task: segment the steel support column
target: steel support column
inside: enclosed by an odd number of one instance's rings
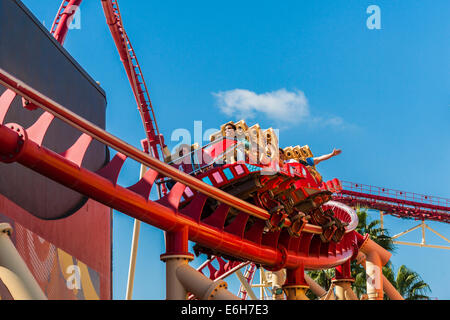
[[[332,281],[335,287],[335,293],[337,300],[358,300],[357,296],[356,296],[351,287],[351,284],[355,281],[351,276],[351,270],[350,261],[348,261],[343,264],[335,268],[335,277]]]
[[[304,266],[300,266],[295,269],[287,269],[286,281],[282,288],[285,293],[288,300],[309,300],[306,295],[306,291],[310,288],[306,281],[304,277]]]

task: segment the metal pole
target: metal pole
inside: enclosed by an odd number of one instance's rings
[[[240,270],[237,270],[236,273],[235,273],[241,284],[247,292],[249,296],[252,300],[258,300],[252,289],[251,285],[248,283],[246,278],[245,278]]]
[[[423,219],[421,224],[422,230],[422,239],[421,244],[424,245],[425,243],[425,224]]]
[[[138,246],[140,227],[140,222],[138,219],[134,219],[134,223],[132,243],[130,256],[130,260],[128,276],[126,295],[126,300],[131,300],[132,298],[134,282],[136,259]],[[141,164],[140,175],[141,180],[146,171],[146,167]]]
[[[176,267],[173,271],[173,275],[176,279],[177,284],[181,284],[181,289],[184,289],[184,292],[188,291],[193,293],[199,300],[239,300],[241,299],[227,290],[227,284],[223,280],[215,281],[209,279],[200,272],[188,265],[187,260],[184,264],[179,257]],[[166,298],[169,300],[183,300],[183,296],[173,296]]]
[[[430,227],[426,224],[424,222],[424,225],[427,229],[431,231],[443,239],[448,242],[450,242],[450,240],[445,237]]]
[[[12,90],[27,100],[40,107],[62,121],[114,149],[120,153],[156,171],[185,185],[217,200],[258,218],[265,220],[270,219],[270,214],[262,208],[231,195],[223,190],[214,187],[155,158],[141,151],[118,138],[92,123],[88,121],[44,95],[0,68],[0,84]]]
[[[138,246],[140,227],[140,221],[136,219],[134,221],[134,225],[132,242],[130,258],[127,287],[126,294],[126,300],[130,300],[132,299],[134,280],[135,273],[136,259]]]
[[[260,300],[264,300],[264,289],[263,284],[267,283],[266,282],[264,278],[263,280],[264,274],[264,272],[262,267],[260,267],[260,285],[261,283],[260,292]]]
[[[335,255],[324,256],[319,259],[313,256],[307,257],[300,252],[288,250],[285,252],[281,249],[263,245],[227,232],[202,222],[198,222],[187,216],[178,213],[171,207],[144,198],[138,193],[114,183],[102,176],[77,165],[73,162],[38,144],[24,136],[23,142],[16,159],[12,159],[36,172],[49,176],[55,181],[88,196],[97,201],[158,228],[171,231],[181,227],[189,227],[189,239],[204,246],[213,247],[224,254],[231,254],[244,260],[250,260],[270,267],[282,265],[288,268],[296,268],[300,263],[311,269],[328,268],[343,263],[353,255],[353,247],[344,248]],[[14,133],[18,138],[21,133],[0,124],[0,155],[6,150],[10,150],[11,144],[18,146],[18,140],[7,133]],[[318,226],[307,224],[302,231],[321,235],[322,228]],[[346,235],[351,239],[359,234],[354,231]],[[1,68],[0,70],[0,83],[1,81]],[[13,153],[17,149],[12,148]]]
[[[318,284],[310,277],[305,273],[304,276],[306,283],[309,285],[309,289],[319,298],[325,296],[327,293],[328,292],[324,289]]]
[[[384,221],[383,217],[384,219],[383,211],[380,211],[380,224],[382,231],[383,229],[382,234],[384,234]]]

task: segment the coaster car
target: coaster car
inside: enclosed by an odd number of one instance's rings
[[[266,222],[265,232],[271,232],[286,228],[291,236],[298,237],[307,223],[321,226],[323,230],[321,237],[322,242],[340,242],[345,232],[346,223],[335,217],[331,209],[323,210],[322,205],[331,200],[332,191],[339,187],[339,181],[335,178],[332,183],[323,183],[311,169],[299,163],[285,163],[280,167],[277,154],[268,157],[264,150],[250,150],[249,144],[243,140],[216,136],[211,143],[201,148],[197,146],[181,145],[170,159],[169,163],[180,170],[192,175],[206,183],[246,201],[267,210],[271,216]],[[202,219],[213,213],[220,203],[210,197],[203,208]],[[180,206],[185,207],[193,198],[196,191],[186,188]],[[231,208],[225,224],[230,223],[239,212]],[[248,228],[254,222],[253,217],[249,217]],[[166,186],[170,189],[173,185],[171,181],[167,181]]]

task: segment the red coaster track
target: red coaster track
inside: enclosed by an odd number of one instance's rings
[[[396,190],[385,188],[350,182],[341,181],[342,185],[342,190],[337,191],[333,198],[337,201],[353,206],[359,205],[378,210],[383,211],[383,213],[392,215],[401,218],[405,218],[417,220],[429,220],[447,223],[450,223],[450,199]]]
[[[50,31],[54,36],[59,43],[63,44],[66,36],[69,29],[69,25],[72,20],[77,8],[78,8],[82,1],[83,0],[64,0],[61,5],[58,11]]]
[[[7,91],[0,99],[0,160],[7,163],[16,162],[112,208],[166,231],[188,229],[188,239],[231,257],[260,264],[271,269],[289,268],[295,269],[301,266],[308,269],[319,269],[339,266],[356,256],[362,236],[353,230],[348,230],[340,242],[321,242],[322,227],[308,224],[298,237],[291,236],[285,229],[275,232],[264,232],[265,222],[270,216],[268,212],[207,184],[160,161],[156,146],[164,147],[163,139],[158,130],[148,91],[134,51],[123,26],[116,0],[102,0],[103,11],[131,85],[143,122],[152,155],[144,153],[73,113],[4,71],[0,69],[0,83],[36,106],[48,111],[27,130],[18,124],[3,124],[3,120],[11,105],[11,91]],[[58,154],[42,146],[43,139],[54,116],[81,131],[80,139],[64,153]],[[84,155],[93,138],[119,152],[109,164],[98,172],[89,171],[81,166]],[[81,0],[64,0],[59,10],[51,30],[58,42],[63,43],[68,30],[68,24],[74,13],[74,6],[80,6]],[[116,184],[123,163],[129,157],[150,168],[141,180],[127,188]],[[164,197],[156,201],[149,200],[150,191],[156,180],[166,176],[178,182]],[[222,203],[208,218],[202,217],[202,210],[209,196]],[[187,187],[195,191],[195,196],[188,206],[180,209],[179,204]],[[229,225],[224,224],[232,207],[240,212]],[[246,229],[250,215],[257,218],[250,228]]]
[[[45,114],[32,126],[35,130],[26,129],[16,124],[0,125],[0,159],[4,162],[17,162],[95,200],[142,221],[166,231],[188,228],[189,240],[227,255],[261,264],[273,268],[295,268],[301,265],[311,269],[334,267],[347,261],[357,253],[357,238],[363,238],[354,231],[347,232],[340,243],[324,243],[319,239],[323,229],[319,226],[307,225],[299,237],[292,237],[285,231],[263,233],[265,222],[269,215],[266,211],[228,194],[172,167],[140,151],[76,115],[17,79],[0,69],[0,83],[62,120],[84,132],[74,146],[62,154],[58,154],[42,146],[40,142],[48,127],[40,124],[47,123]],[[87,135],[106,144],[119,152],[107,166],[98,172],[91,172],[80,165],[90,140],[83,138]],[[128,156],[150,168],[143,178],[128,189],[117,184],[117,179],[123,164]],[[158,176],[166,176],[178,181],[168,194],[156,202],[148,199],[151,188]],[[222,203],[213,214],[203,220],[201,213],[208,197],[212,197]],[[183,193],[187,186],[197,191],[195,197],[187,207],[178,209]],[[225,227],[225,221],[231,207],[237,209],[240,213],[232,223]],[[244,231],[250,214],[258,219],[249,230]],[[9,105],[3,104],[2,109],[9,109]],[[42,128],[41,132],[35,128]]]
[[[107,23],[124,67],[132,89],[144,127],[148,143],[153,156],[159,159],[160,157],[157,147],[158,144],[163,152],[164,145],[163,135],[160,135],[149,93],[136,55],[130,41],[124,29],[118,4],[116,0],[101,0]],[[77,9],[83,0],[63,0],[52,26],[51,31],[57,41],[63,44],[69,29],[69,26]]]

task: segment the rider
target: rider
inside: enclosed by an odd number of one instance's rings
[[[334,148],[332,152],[328,154],[317,157],[311,158],[310,157],[306,159],[307,164],[310,166],[314,166],[325,160],[327,160],[342,153],[342,150],[340,149],[336,149]]]
[[[225,125],[224,129],[225,137],[227,138],[231,138],[235,140],[239,143],[242,143],[245,149],[246,148],[247,149],[249,145],[248,141],[244,138],[236,135],[237,127],[231,122],[230,122]],[[237,145],[239,146],[235,149],[237,153],[231,158],[234,158],[230,163],[237,161],[244,161],[245,159],[245,153],[243,150],[242,146]]]
[[[306,158],[306,161],[305,161],[301,159],[296,160],[294,159],[290,159],[286,161],[286,157],[285,156],[284,151],[281,147],[280,150],[280,162],[283,161],[286,163],[293,163],[297,162],[302,164],[306,166],[314,166],[325,160],[327,160],[333,157],[342,153],[342,149],[334,149],[331,153],[317,157],[310,157]],[[280,165],[281,167],[281,162]]]

